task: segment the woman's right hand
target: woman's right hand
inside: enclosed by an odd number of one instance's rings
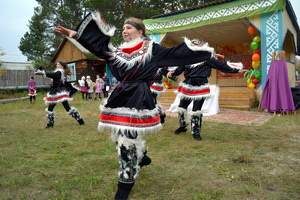
[[[57,26],[59,27],[56,27],[55,31],[60,34],[64,35],[68,37],[73,38],[77,33],[76,31],[69,29],[66,28],[61,26]]]
[[[172,72],[168,72],[167,75],[168,78],[171,78],[174,72],[175,71],[170,71]]]

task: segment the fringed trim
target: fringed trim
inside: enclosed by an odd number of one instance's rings
[[[113,36],[116,29],[115,27],[110,25],[106,24],[101,16],[100,12],[95,11],[90,13],[89,14],[82,22],[79,27],[77,31],[77,33],[73,38],[77,40],[80,38],[87,25],[89,24],[91,20],[94,20],[98,27],[101,32],[106,35],[110,37],[112,37]]]
[[[155,93],[156,94],[160,94],[165,92],[166,90],[162,83],[153,83],[150,87],[151,92]]]
[[[66,113],[70,115],[72,114],[72,113],[77,111],[78,110],[74,107],[70,107],[72,108]]]
[[[188,114],[187,109],[181,107],[177,107],[177,111],[179,114],[182,113],[184,114],[184,118],[186,123],[188,124],[189,120],[189,118],[190,118]]]
[[[178,90],[178,94],[177,94],[180,99],[184,99],[199,100],[211,97],[210,90],[210,86],[211,85],[207,84],[200,86],[195,86],[181,82],[179,85]]]
[[[160,111],[164,110],[163,109],[163,106],[158,102],[157,101],[156,108]]]
[[[112,132],[116,134],[117,133],[122,132],[120,133],[125,134],[126,131],[136,131],[139,137],[141,137],[144,135],[157,132],[161,130],[162,129],[162,125],[159,123],[156,125],[149,127],[143,127],[141,128],[137,127],[133,127],[118,125],[114,124],[104,123],[100,121],[98,125],[98,129],[99,131],[103,131],[107,130]],[[112,134],[112,139],[114,142],[115,138]]]
[[[118,50],[113,53],[111,59],[113,59],[115,65],[125,65],[127,66],[127,70],[130,69],[135,66],[139,63],[143,65],[144,65],[145,62],[151,59],[152,53],[153,41],[148,42],[141,39],[142,38],[138,38],[130,42],[122,44],[118,49]],[[144,42],[143,47],[135,51],[130,54],[123,53],[121,50],[123,49],[121,48],[132,48],[133,45],[137,45],[141,42]]]
[[[54,118],[56,115],[55,111],[49,111],[48,108],[45,109],[46,113],[46,117],[48,117],[48,115],[53,115]]]
[[[41,76],[46,77],[46,71],[42,69],[37,68],[36,70],[35,68],[34,75],[43,75]]]
[[[120,131],[124,134],[126,130],[132,131],[136,131],[138,135],[143,135],[145,134],[159,131],[163,127],[160,123],[160,119],[159,110],[156,108],[152,110],[145,109],[143,110],[132,109],[123,107],[124,108],[107,108],[101,105],[100,121],[98,127],[99,131],[107,129],[117,133]]]
[[[206,51],[211,53],[213,58],[215,53],[214,48],[209,46],[208,43],[199,43],[195,44],[195,42],[193,42],[186,37],[184,37],[184,41],[188,48],[193,51]]]
[[[57,103],[65,101],[72,101],[73,99],[73,98],[69,96],[69,92],[67,91],[64,91],[60,92],[54,95],[52,95],[48,93],[46,97],[44,97],[45,104]]]
[[[113,36],[116,29],[115,26],[111,26],[111,25],[105,23],[105,22],[101,16],[101,13],[99,12],[95,12],[91,14],[93,19],[96,23],[102,33],[110,37],[112,37]]]
[[[196,67],[200,67],[206,62],[204,61],[202,62],[190,65],[190,67],[191,69]]]
[[[234,69],[238,69],[239,71],[238,70],[239,73],[242,72],[243,68],[244,70],[244,66],[241,62],[235,63],[236,62],[231,62],[227,61],[227,65],[232,68]]]
[[[192,116],[199,116],[203,114],[203,111],[201,110],[199,111],[193,111],[189,114]]]
[[[112,108],[106,107],[102,105],[100,105],[100,108],[101,112],[112,113],[114,113],[124,115],[135,115],[140,117],[147,116],[151,116],[153,117],[157,115],[158,114],[158,110],[156,109],[151,110],[147,109],[139,110],[141,109],[129,108],[124,107]]]

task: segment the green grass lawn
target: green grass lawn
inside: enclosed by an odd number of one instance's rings
[[[300,114],[275,117],[261,126],[248,126],[204,121],[202,131],[203,141],[197,141],[193,140],[190,132],[178,135],[172,134],[177,125],[177,118],[167,117],[163,130],[146,136],[148,154],[152,159],[152,164],[143,168],[140,172],[130,197],[133,200],[208,200],[212,199],[231,200],[300,199]],[[30,105],[29,100],[0,104],[0,200],[7,200],[26,199],[47,200],[77,199],[92,200],[113,199],[117,182],[118,161],[115,144],[110,140],[110,133],[97,131],[100,101],[83,101],[78,94],[70,104],[76,107],[87,123],[83,126],[79,126],[77,122],[65,112],[62,105],[58,104],[55,109],[56,115],[54,128],[46,129],[45,105],[42,99],[42,94],[38,94],[36,103]]]

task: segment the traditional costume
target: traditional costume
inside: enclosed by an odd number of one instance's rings
[[[66,78],[64,74],[65,70],[63,69],[57,69],[53,72],[47,72],[42,68],[41,67],[35,70],[35,74],[40,75],[44,75],[44,76],[52,79],[52,82],[50,91],[49,91],[44,99],[46,105],[49,105],[48,109],[46,109],[46,116],[48,120],[48,123],[46,128],[53,127],[54,123],[54,118],[55,114],[53,110],[56,104],[60,102],[62,103],[64,107],[68,114],[75,118],[80,125],[84,124],[84,122],[82,118],[78,112],[76,108],[72,107],[69,106],[68,101],[72,101],[74,96],[79,90],[72,85],[66,81],[65,80]],[[60,61],[65,68],[66,64]]]
[[[86,81],[86,79],[83,75],[79,81],[78,79],[79,87],[80,85],[80,90],[82,94],[82,99],[86,98],[87,101],[88,89],[88,85]]]
[[[28,94],[30,98],[30,103],[32,103],[32,99],[34,99],[34,101],[36,100],[35,95],[36,97],[37,92],[36,94],[36,89],[37,85],[35,81],[28,81],[27,88],[28,86]],[[33,80],[33,77],[30,78]]]
[[[210,86],[208,82],[208,78],[211,74],[212,68],[220,71],[226,73],[237,73],[243,70],[243,63],[233,63],[229,62],[225,63],[214,60],[209,60],[203,62],[191,65],[181,66],[174,71],[173,76],[180,75],[183,71],[184,73],[185,80],[179,84],[177,94],[180,99],[180,102],[178,108],[178,115],[179,123],[180,127],[173,133],[177,134],[187,131],[186,126],[188,125],[187,118],[187,109],[190,103],[193,102],[193,106],[191,116],[191,130],[193,137],[197,140],[201,140],[202,138],[200,134],[202,123],[202,117],[203,115],[201,109],[205,99],[210,98]]]
[[[162,126],[160,122],[160,113],[152,96],[150,85],[158,69],[165,66],[174,65],[184,65],[196,63],[214,57],[214,49],[205,44],[195,44],[185,37],[185,42],[176,47],[170,48],[163,47],[142,37],[129,42],[125,42],[116,48],[110,43],[110,38],[114,35],[115,27],[106,25],[99,12],[92,12],[87,15],[76,30],[77,32],[75,39],[92,53],[108,62],[113,75],[121,84],[113,90],[107,101],[107,104],[101,107],[100,121],[98,127],[100,131],[107,129],[111,131],[113,141],[116,142],[120,165],[118,191],[115,198],[117,199],[123,191],[130,191],[141,167],[150,162],[145,155],[145,142],[141,139],[142,135],[160,130]]]

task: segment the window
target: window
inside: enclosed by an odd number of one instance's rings
[[[67,80],[70,81],[76,81],[76,64],[74,63],[69,63],[68,66],[70,70],[70,75],[67,76]]]

